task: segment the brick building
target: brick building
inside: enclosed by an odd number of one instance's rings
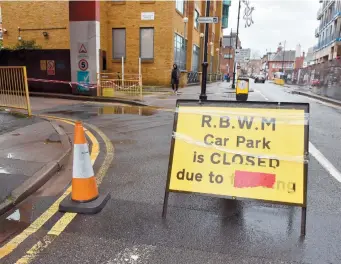
[[[276,72],[280,72],[285,71],[283,72],[295,70],[294,69],[295,65],[295,57],[296,51],[293,50],[283,51],[282,46],[278,47],[277,52],[267,56],[268,58],[267,64],[268,66],[268,79],[273,79]]]
[[[121,72],[121,58],[124,57],[126,74],[138,74],[138,60],[141,56],[142,66],[143,84],[169,85],[170,79],[170,73],[173,63],[177,63],[183,72],[200,71],[203,53],[203,40],[199,34],[204,32],[204,24],[197,24],[196,17],[205,16],[206,1],[193,1],[178,0],[174,1],[96,1],[96,18],[99,22],[98,36],[100,60],[93,62],[99,64],[98,71]],[[19,38],[26,40],[33,40],[44,49],[70,49],[70,10],[68,1],[16,1],[12,2],[2,2],[2,13],[3,27],[8,31],[3,36],[4,46],[11,46],[17,43]],[[227,20],[226,7],[230,6],[230,1],[217,1],[211,1],[210,16],[219,16],[219,23],[209,25],[209,48],[208,53],[209,71],[217,73],[219,60],[216,50],[220,48],[223,28],[227,26]]]
[[[232,76],[234,67],[235,45],[236,47],[236,33],[232,33],[232,34],[225,36],[223,36],[223,40],[221,49],[220,60],[220,71],[224,74],[229,73],[230,76]],[[241,42],[239,38],[238,39],[238,48],[241,48]]]

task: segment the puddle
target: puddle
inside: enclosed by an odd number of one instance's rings
[[[0,173],[9,174],[9,173],[4,167],[0,167]]]
[[[98,116],[98,113],[96,112],[92,112],[77,110],[61,110],[57,111],[50,111],[46,113],[49,114],[56,115],[60,115],[73,116],[71,117],[77,116],[77,118],[86,119],[90,118],[91,117]]]
[[[101,115],[112,114],[121,115],[119,114],[125,115],[127,115],[125,114],[131,115],[150,116],[156,114],[157,110],[157,109],[152,107],[132,106],[128,106],[117,105],[113,106],[104,106],[99,108],[99,114]]]
[[[83,110],[68,110],[50,111],[46,114],[59,115],[76,116],[77,118],[84,119],[101,115],[131,115],[150,116],[156,114],[158,110],[154,107],[135,106],[117,105],[110,105],[106,106],[89,107],[85,106]]]
[[[0,245],[4,244],[7,241],[22,231],[30,225],[32,221],[32,211],[33,207],[31,201],[28,201],[23,204],[14,210],[10,215],[5,218],[0,220]]]

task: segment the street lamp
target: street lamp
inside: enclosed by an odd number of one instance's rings
[[[207,52],[208,34],[208,29],[209,31],[208,23],[206,23],[205,26],[205,31],[204,50],[204,56],[202,66],[203,70],[202,73],[202,77],[201,92],[199,97],[200,101],[206,101],[207,99],[206,91],[207,73],[207,69],[208,65],[207,60]],[[209,17],[210,15],[210,0],[207,0],[206,3],[206,17]]]
[[[221,72],[220,71],[219,63],[220,61],[220,57],[219,50],[221,49],[217,48],[216,49],[218,58],[217,56],[217,73]]]
[[[249,0],[239,0],[238,14],[237,23],[237,29],[235,46],[236,50],[238,48],[238,44],[239,28],[240,13],[241,7],[241,3],[242,1],[245,6],[245,8],[243,18],[245,21],[245,27],[249,27],[254,23],[252,17],[252,13],[255,9],[254,7],[250,7],[249,4]],[[236,62],[234,62],[233,81],[232,85],[232,89],[235,89],[235,85],[236,67]]]
[[[282,61],[282,72],[284,75],[284,65],[285,53],[286,39],[284,42],[283,56]]]
[[[203,43],[204,37],[204,33],[200,33],[199,37],[200,35],[200,46],[202,50],[201,55],[201,65],[203,63],[204,55],[204,50]]]
[[[184,25],[184,46],[185,56],[184,54],[185,62],[185,66],[184,70],[186,70],[187,66],[186,68],[187,64],[187,47],[186,42],[187,44],[186,39],[186,26],[188,22],[188,17],[184,17],[183,19]]]

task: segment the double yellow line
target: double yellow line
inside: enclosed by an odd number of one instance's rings
[[[71,192],[71,185],[49,208],[28,227],[18,235],[0,248],[0,260],[8,255],[12,252],[25,240],[31,235],[41,228],[54,214],[58,212],[59,205]],[[45,236],[26,252],[26,254],[15,263],[25,264],[30,263],[35,257],[52,243],[65,229],[75,217],[77,213],[65,213],[55,224]],[[96,179],[98,186],[102,181],[108,170],[114,156],[114,149],[112,144],[105,134],[95,126],[88,124],[84,124],[93,130],[101,137],[105,144],[106,148],[106,156],[99,170],[96,175]],[[97,159],[100,151],[100,146],[95,136],[88,130],[84,131],[92,143],[91,154],[91,161],[93,165]],[[69,119],[42,115],[38,117],[55,120],[74,125],[76,121]]]

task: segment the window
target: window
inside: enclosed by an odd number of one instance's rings
[[[193,44],[193,48],[192,65],[192,71],[194,72],[198,72],[199,70],[199,64],[200,52],[200,48],[198,46],[194,45]]]
[[[140,28],[140,55],[141,59],[153,59],[154,57],[154,28]]]
[[[177,34],[175,34],[174,39],[174,63],[176,63],[177,64],[179,69],[181,70],[185,70],[186,68],[186,57],[185,46],[185,42],[183,37]]]
[[[197,30],[199,27],[198,19],[199,17],[199,13],[196,9],[194,15],[194,26]]]
[[[113,59],[121,59],[123,56],[125,59],[126,55],[126,30],[124,29],[112,29],[112,45]]]
[[[175,0],[176,2],[176,9],[182,14],[184,14],[184,0]]]

